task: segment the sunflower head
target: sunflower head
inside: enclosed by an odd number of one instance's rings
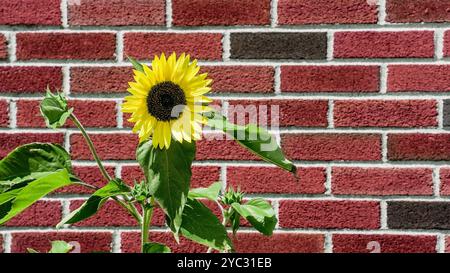
[[[169,148],[172,138],[178,142],[186,141],[191,142],[201,138],[202,124],[206,124],[206,119],[202,114],[211,110],[207,105],[211,100],[204,95],[211,90],[210,85],[213,80],[207,79],[207,73],[198,74],[200,68],[197,64],[197,60],[190,61],[190,55],[181,54],[178,59],[175,53],[166,58],[164,52],[160,57],[156,56],[152,62],[151,68],[144,64],[142,66],[142,71],[134,70],[134,82],[130,82],[128,90],[131,95],[127,96],[122,106],[122,112],[131,114],[129,121],[134,123],[133,132],[138,133],[141,142],[152,137],[152,143],[155,148]]]

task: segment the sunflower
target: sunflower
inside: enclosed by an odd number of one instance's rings
[[[134,123],[133,133],[139,133],[140,143],[152,137],[152,146],[168,149],[171,143],[172,137],[179,142],[186,141],[191,142],[201,138],[202,124],[206,124],[206,118],[201,114],[212,110],[206,105],[212,101],[204,95],[211,90],[210,85],[213,80],[207,79],[207,73],[198,74],[200,68],[197,64],[197,60],[190,61],[190,55],[181,54],[178,59],[175,52],[166,59],[164,52],[160,57],[156,56],[153,60],[151,68],[143,64],[143,71],[134,70],[134,82],[129,82],[128,92],[132,94],[126,97],[122,107],[123,113],[131,113],[131,118],[127,120]]]

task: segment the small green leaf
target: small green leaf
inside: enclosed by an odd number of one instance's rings
[[[225,117],[216,112],[212,112],[207,124],[212,128],[221,130],[233,137],[240,145],[246,148],[251,152],[262,159],[296,175],[296,167],[291,161],[287,159],[273,136],[265,129],[253,124],[242,126],[230,123]]]
[[[143,65],[137,61],[133,58],[128,56],[129,61],[130,61],[135,69],[141,72],[144,72]]]
[[[231,225],[232,230],[234,235],[236,234],[240,227],[240,222],[241,218],[240,214],[239,214],[235,211],[233,211],[233,212],[229,218]]]
[[[40,111],[46,122],[47,127],[55,129],[61,127],[65,124],[67,119],[69,118],[73,111],[73,108],[68,108],[66,99],[62,93],[53,94],[48,87],[47,90],[46,95],[40,105]]]
[[[66,186],[71,184],[70,176],[66,169],[61,169],[63,170],[56,171],[43,176],[18,189],[13,190],[0,194],[0,200],[5,201],[0,204],[0,225],[3,224],[27,208],[35,202],[49,193],[61,187]]]
[[[183,209],[187,200],[190,184],[191,174],[192,176],[191,168],[195,155],[195,142],[190,143],[185,141],[181,143],[177,141],[173,141],[168,149],[154,148],[151,142],[147,141],[140,144],[137,151],[137,159],[149,184],[149,190],[152,195],[161,208],[170,219],[170,228],[174,233],[176,239],[181,225]]]
[[[188,197],[193,198],[193,199],[204,198],[214,201],[218,199],[222,186],[221,182],[217,182],[212,184],[207,188],[197,188],[190,190]]]
[[[150,242],[146,243],[145,242],[143,249],[143,253],[171,253],[171,249],[167,246],[162,244]]]
[[[93,193],[93,195],[77,209],[73,211],[62,220],[55,228],[61,228],[65,224],[72,224],[81,221],[90,217],[96,213],[107,200],[109,197],[125,194],[129,192],[129,188],[116,181],[112,180],[107,185]]]
[[[181,232],[183,236],[191,240],[215,249],[221,251],[228,251],[233,249],[232,243],[228,236],[227,232],[225,228],[211,210],[199,201],[189,198],[183,213],[183,218],[181,228]]]
[[[272,235],[272,234],[277,222],[275,212],[269,202],[266,201],[260,198],[256,198],[249,201],[245,204],[234,203],[231,205],[234,210],[251,223],[253,227],[265,235]]]
[[[27,248],[27,252],[30,253],[38,253],[40,252],[31,248]]]
[[[51,244],[52,246],[49,252],[47,253],[66,253],[70,252],[73,248],[73,246],[68,243],[64,241],[52,241]]]

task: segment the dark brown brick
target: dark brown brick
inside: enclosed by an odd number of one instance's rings
[[[387,212],[388,220],[388,227],[395,229],[450,229],[450,202],[422,202],[394,201],[392,202],[388,202]]]
[[[327,38],[326,33],[231,33],[231,58],[238,59],[326,59],[327,43]]]
[[[450,100],[444,100],[444,107],[443,112],[444,110],[443,121],[443,125],[447,127],[450,127]]]

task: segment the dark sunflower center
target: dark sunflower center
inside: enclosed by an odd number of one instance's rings
[[[172,82],[166,81],[158,84],[152,87],[147,98],[147,104],[148,112],[157,119],[161,121],[167,121],[171,120],[176,119],[181,115],[182,106],[186,104],[186,98],[182,89],[176,84]]]

